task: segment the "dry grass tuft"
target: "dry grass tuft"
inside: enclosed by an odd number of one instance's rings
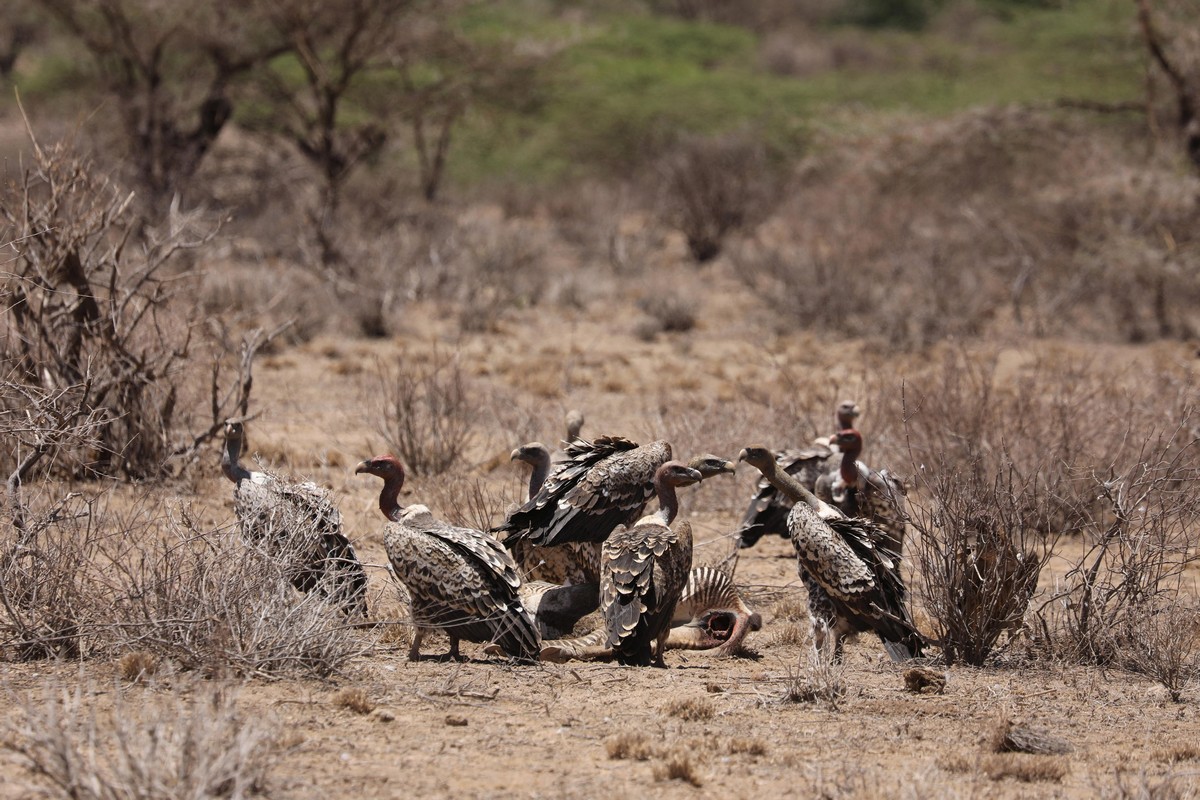
[[[692,762],[690,753],[680,746],[676,746],[662,756],[662,761],[653,765],[653,774],[656,781],[677,780],[683,781],[697,787],[702,786],[703,781]]]
[[[1153,760],[1161,763],[1172,764],[1176,764],[1191,761],[1200,761],[1200,745],[1189,743],[1179,745],[1158,751],[1152,756]]]
[[[728,742],[726,749],[729,754],[743,754],[755,756],[762,756],[766,755],[768,748],[765,741],[757,737],[733,737]]]
[[[769,641],[772,646],[797,647],[807,645],[809,636],[805,627],[799,624],[786,624],[777,628],[771,636]]]
[[[928,668],[920,667],[914,667],[905,671],[903,676],[907,690],[914,693],[923,694],[943,694],[947,683],[945,674]]]
[[[806,622],[809,618],[809,613],[807,603],[792,592],[778,600],[773,606],[772,611],[775,619],[796,622]]]
[[[159,660],[154,654],[144,651],[132,651],[123,655],[118,661],[118,671],[121,678],[129,682],[144,683],[147,679],[155,674],[159,665]]]
[[[0,746],[17,754],[37,777],[38,785],[28,789],[46,791],[47,785],[65,796],[83,800],[165,797],[241,798],[261,792],[277,746],[259,719],[241,714],[229,689],[206,689],[202,683],[196,690],[164,698],[139,694],[135,703],[118,690],[112,716],[100,717],[82,688],[41,698],[21,697],[16,701],[22,713],[8,719],[6,735],[0,738]]]
[[[984,757],[980,763],[980,771],[990,779],[996,781],[1012,778],[1025,783],[1060,782],[1071,770],[1066,759],[1020,753],[1001,753]]]
[[[1197,796],[1194,774],[1184,773],[1171,773],[1158,780],[1149,776],[1143,770],[1135,774],[1123,769],[1118,768],[1114,784],[1097,790],[1097,796],[1104,800],[1194,800]]]
[[[830,637],[826,653],[821,653],[810,647],[801,658],[801,666],[798,672],[789,672],[783,700],[787,702],[804,703],[823,703],[833,710],[838,710],[839,701],[845,696],[847,689],[845,678],[845,663],[834,661],[832,637]]]
[[[701,721],[711,719],[717,712],[712,702],[705,698],[678,698],[667,703],[661,710],[667,715],[677,717],[686,721]]]
[[[1005,718],[999,721],[989,740],[990,749],[996,753],[1006,753],[1010,752],[1043,755],[1059,755],[1068,753],[1074,750],[1070,742],[1043,729],[1030,726],[1016,724],[1012,720]]]
[[[643,733],[626,731],[609,738],[604,743],[609,760],[628,760],[647,761],[656,754],[656,749]]]
[[[362,715],[371,713],[375,708],[364,689],[353,687],[347,687],[338,691],[332,696],[331,701],[334,705],[345,708],[355,713]]]

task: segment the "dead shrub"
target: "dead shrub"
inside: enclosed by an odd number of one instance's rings
[[[370,713],[376,708],[365,691],[356,687],[347,687],[340,690],[333,695],[330,701],[335,705],[349,710],[357,714],[364,715]]]
[[[275,750],[269,726],[257,717],[247,718],[238,708],[232,690],[195,686],[188,700],[182,692],[164,697],[140,692],[135,701],[119,688],[112,692],[115,706],[110,717],[99,715],[81,687],[43,698],[24,696],[15,700],[22,713],[8,717],[8,734],[0,739],[0,746],[17,754],[38,778],[28,788],[45,791],[47,785],[65,796],[85,800],[119,800],[123,798],[182,797],[239,798],[262,792]]]
[[[653,765],[652,771],[656,781],[679,780],[697,787],[703,786],[703,780],[696,767],[691,760],[691,754],[681,746],[677,746],[661,756],[662,760]]]
[[[695,136],[682,139],[674,151],[662,164],[662,203],[664,221],[684,234],[692,258],[699,263],[710,261],[720,254],[726,237],[729,233],[758,224],[770,211],[776,200],[778,183],[767,149],[761,141],[746,133],[729,133],[712,137]]]
[[[1197,630],[1197,611],[1181,594],[1188,569],[1200,560],[1200,551],[1193,533],[1200,521],[1200,500],[1190,488],[1199,474],[1194,463],[1196,441],[1177,428],[1145,439],[1136,462],[1120,472],[1112,466],[1106,479],[1097,476],[1094,491],[1108,506],[1105,513],[1088,518],[1082,531],[1088,546],[1038,612],[1040,641],[1048,650],[1070,660],[1123,666],[1158,679],[1177,702],[1187,682],[1196,674],[1200,634]]]
[[[372,397],[375,403],[375,427],[390,448],[415,476],[441,475],[457,464],[472,439],[477,416],[466,379],[457,357],[435,349],[426,363],[420,363],[413,359],[404,359],[393,365],[380,361],[375,365]]]
[[[0,320],[0,355],[10,368],[4,378],[26,391],[53,395],[73,387],[86,387],[86,412],[95,414],[94,446],[62,448],[55,466],[75,475],[122,475],[136,479],[160,476],[169,457],[178,453],[177,428],[191,411],[185,400],[183,376],[202,377],[210,365],[195,352],[203,312],[184,295],[191,284],[184,252],[205,246],[216,233],[215,228],[175,213],[162,230],[149,229],[131,210],[133,195],[118,187],[63,141],[45,148],[34,139],[30,167],[19,179],[10,180],[0,192],[0,220],[10,226],[17,254],[6,266]],[[17,392],[4,399],[20,410],[28,407]]]
[[[0,644],[18,660],[79,658],[86,652],[85,641],[105,610],[91,578],[93,565],[100,556],[102,529],[98,517],[100,506],[96,500],[73,492],[55,501],[41,494],[31,498],[11,492],[13,518],[19,517],[19,524],[0,526],[4,550],[0,554]]]
[[[656,749],[643,733],[626,731],[609,738],[604,743],[609,760],[622,760],[631,759],[639,761],[645,761],[655,756]]]
[[[1052,547],[1025,522],[1020,513],[1028,504],[1035,504],[1043,487],[1037,481],[1021,483],[1011,467],[999,475],[986,477],[976,468],[960,470],[941,463],[920,478],[930,498],[930,507],[916,509],[909,519],[919,535],[915,551],[921,575],[918,592],[936,628],[935,638],[942,646],[948,665],[960,660],[975,666],[983,664],[1003,633],[1020,629],[1038,581],[1039,573],[1052,554]]]
[[[503,520],[507,502],[505,494],[481,478],[449,473],[441,479],[428,485],[422,495],[427,505],[438,510],[438,515],[451,524],[486,531]]]
[[[670,333],[675,332],[686,332],[692,330],[696,323],[696,301],[694,297],[664,287],[639,299],[637,305],[656,325],[659,331]]]
[[[711,719],[716,714],[716,709],[712,702],[704,698],[677,698],[667,703],[662,709],[663,713],[687,721],[703,721]]]
[[[763,243],[736,253],[738,273],[773,312],[780,326],[871,337],[888,348],[918,348],[950,338],[1019,330],[1036,336],[1069,334],[1118,341],[1188,337],[1197,328],[1200,297],[1194,217],[1195,177],[1182,175],[1166,158],[1148,159],[1127,149],[1119,126],[1099,134],[1087,118],[1009,107],[955,115],[952,119],[914,125],[894,136],[824,154],[803,164],[795,199],[772,223]],[[1128,217],[1129,208],[1142,209],[1135,220]],[[1056,191],[1055,186],[1072,185],[1072,192]]]
[[[270,551],[249,547],[231,532],[200,530],[185,507],[177,509],[175,518],[139,522],[144,526],[135,542],[125,536],[106,539],[96,558],[108,566],[103,580],[108,608],[93,624],[97,647],[125,650],[132,646],[188,669],[211,675],[289,675],[325,677],[335,673],[351,659],[371,649],[372,642],[347,625],[335,593],[316,590],[301,596],[290,585],[295,553],[274,545]],[[303,546],[303,535],[289,536]]]

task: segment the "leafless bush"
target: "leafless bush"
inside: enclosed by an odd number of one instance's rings
[[[41,493],[34,497],[19,496],[12,512],[21,515],[21,526],[0,525],[0,542],[4,546],[0,558],[0,645],[19,660],[46,658],[78,658],[84,653],[83,640],[103,610],[96,598],[87,573],[98,555],[102,531],[96,515],[97,502],[76,493],[53,499]]]
[[[73,387],[87,387],[84,414],[105,410],[102,424],[94,426],[92,446],[63,448],[54,465],[79,474],[121,474],[136,478],[158,476],[178,446],[174,438],[184,404],[182,376],[195,361],[193,334],[199,320],[195,307],[177,299],[190,280],[178,271],[183,251],[203,246],[216,234],[212,228],[195,233],[193,221],[174,215],[162,232],[148,228],[130,212],[132,197],[101,175],[63,141],[45,149],[34,139],[31,168],[0,191],[0,220],[10,225],[17,252],[3,278],[4,305],[0,313],[0,354],[12,368],[3,378],[26,393],[52,397]],[[9,391],[4,403],[21,411],[38,403],[22,402],[18,392]]]
[[[414,360],[403,360],[393,366],[379,361],[373,374],[376,403],[375,426],[387,444],[415,475],[437,475],[447,471],[458,462],[472,439],[476,423],[476,411],[469,392],[466,378],[456,357],[434,350],[427,363],[418,363]]]
[[[919,535],[915,554],[922,578],[918,592],[937,629],[935,635],[949,664],[960,660],[976,666],[984,664],[1002,633],[1020,629],[1038,580],[1039,573],[1052,554],[1052,546],[1021,515],[1030,506],[1037,511],[1044,487],[1035,475],[1032,480],[1020,481],[1011,467],[998,474],[985,474],[976,469],[956,469],[944,463],[920,478],[922,490],[929,496],[929,507],[915,509],[910,520]]]
[[[241,798],[261,792],[276,748],[267,725],[240,712],[228,690],[198,687],[190,701],[180,693],[164,697],[139,692],[136,701],[119,688],[110,692],[115,704],[110,716],[97,713],[94,700],[79,687],[56,696],[15,698],[16,714],[10,714],[2,746],[18,754],[38,779],[28,787],[32,792],[48,785],[68,797],[84,800],[123,800],[127,798]]]
[[[1186,688],[1200,678],[1200,610],[1185,603],[1179,596],[1156,608],[1140,609],[1141,621],[1131,618],[1125,622],[1132,628],[1119,634],[1120,638],[1129,643],[1124,652],[1124,665],[1131,670],[1152,678],[1164,686],[1172,702],[1181,703]]]
[[[726,134],[710,138],[694,137],[684,139],[663,164],[663,211],[666,222],[684,234],[692,257],[698,262],[708,262],[720,253],[727,233],[758,224],[768,214],[776,199],[777,183],[765,146],[746,134]]]
[[[652,291],[637,300],[637,307],[646,314],[647,329],[655,332],[686,332],[692,330],[696,325],[697,299],[687,292],[680,291],[678,285],[661,283]]]
[[[781,326],[835,331],[847,337],[867,335],[892,348],[918,348],[946,338],[1018,330],[1040,336],[1070,332],[1112,340],[1189,337],[1199,323],[1193,310],[1200,299],[1194,214],[1195,178],[1182,175],[1164,159],[1146,160],[1123,145],[1119,133],[1098,133],[1087,119],[1007,107],[912,127],[901,136],[879,140],[864,154],[862,143],[806,161],[794,200],[765,227],[758,243],[735,252],[739,274],[773,311]],[[1046,187],[1070,184],[1076,189],[1064,194]],[[1133,206],[1143,210],[1133,219],[1126,211]],[[1092,166],[1100,161],[1108,166],[1098,173]]]
[[[503,519],[507,500],[503,492],[491,486],[485,481],[475,477],[449,473],[442,479],[427,486],[423,496],[428,499],[425,504],[438,510],[438,515],[452,524],[486,531]]]
[[[111,596],[105,619],[97,624],[99,645],[126,650],[133,647],[171,660],[183,668],[211,674],[328,676],[342,668],[350,659],[370,649],[371,643],[346,625],[334,592],[313,591],[301,596],[292,590],[290,576],[296,555],[274,544],[269,552],[248,546],[227,532],[200,530],[185,507],[156,534],[152,529],[140,544],[116,539],[108,541],[101,558],[109,564],[105,583]],[[304,538],[299,531],[289,538],[303,548]]]
[[[1106,478],[1096,477],[1095,491],[1108,505],[1107,513],[1088,518],[1083,533],[1089,546],[1039,612],[1041,640],[1052,651],[1070,660],[1127,666],[1159,679],[1176,701],[1189,678],[1195,675],[1200,635],[1196,630],[1196,611],[1182,600],[1181,590],[1186,571],[1200,559],[1194,532],[1200,520],[1200,501],[1191,489],[1198,475],[1194,460],[1195,440],[1178,447],[1178,429],[1145,440],[1139,459],[1119,474],[1112,468]]]

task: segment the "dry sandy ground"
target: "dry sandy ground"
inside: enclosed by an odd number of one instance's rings
[[[1200,717],[1194,685],[1176,705],[1149,679],[1073,666],[1030,665],[1010,652],[996,668],[947,668],[944,694],[906,692],[902,667],[889,663],[878,643],[865,636],[849,646],[839,701],[788,702],[788,686],[807,679],[807,635],[798,614],[803,598],[787,543],[775,537],[744,553],[736,577],[766,622],[743,657],[723,660],[710,653],[668,653],[668,669],[634,669],[594,663],[517,667],[487,660],[471,645],[469,663],[406,662],[406,637],[391,635],[334,679],[225,682],[242,712],[274,732],[279,748],[265,785],[275,798],[394,797],[766,796],[859,797],[1175,797],[1200,795]],[[415,357],[434,346],[458,352],[482,385],[509,390],[511,430],[475,442],[472,472],[515,501],[525,476],[505,459],[517,432],[551,439],[564,408],[580,404],[590,415],[585,434],[620,433],[641,439],[662,431],[646,411],[659,402],[648,389],[663,386],[694,395],[704,420],[784,360],[797,371],[818,366],[804,338],[761,343],[747,319],[753,305],[730,291],[718,320],[704,319],[693,334],[643,344],[602,311],[523,321],[498,335],[455,339],[434,313],[414,313],[389,342],[322,339],[260,360],[254,402],[266,414],[251,427],[250,446],[278,469],[314,477],[334,490],[365,562],[384,563],[373,480],[353,474],[353,464],[384,447],[368,420],[371,397],[364,384],[375,358]],[[201,693],[193,677],[177,675],[151,686],[121,684],[115,662],[90,660],[81,664],[0,664],[3,687],[17,695],[61,687],[99,687],[87,703],[104,712],[118,690],[134,705],[148,693]],[[745,466],[735,480],[703,487],[684,501],[703,541],[698,561],[722,557],[753,480]],[[1070,742],[1074,750],[1062,756],[995,756],[987,742],[1004,718],[1045,729]],[[163,493],[191,497],[204,522],[228,524],[232,514],[228,487],[218,475],[215,450],[190,480]],[[37,780],[11,755],[0,756],[0,798],[28,797]],[[373,597],[385,617],[392,595],[385,572],[372,569]],[[334,700],[347,687],[361,689],[371,713],[357,713]],[[733,442],[752,421],[733,421],[716,439]],[[407,495],[413,499],[429,491],[429,483],[415,480]],[[684,425],[696,447],[705,438]],[[1174,783],[1147,794],[1170,774]],[[841,368],[821,363],[826,378]],[[848,372],[840,387],[854,387]]]

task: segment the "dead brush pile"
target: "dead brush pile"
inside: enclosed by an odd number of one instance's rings
[[[1010,639],[1036,617],[1035,638],[1047,654],[1095,663],[1119,663],[1158,678],[1176,697],[1196,652],[1194,637],[1169,641],[1153,635],[1170,610],[1179,621],[1188,614],[1189,602],[1181,603],[1182,573],[1200,557],[1193,532],[1200,521],[1196,500],[1185,488],[1196,480],[1200,464],[1196,443],[1193,381],[1186,371],[1137,365],[1125,368],[1044,359],[1001,370],[997,361],[962,352],[907,380],[901,393],[912,480],[912,524],[916,531],[917,593],[932,618],[948,659],[982,664],[1007,632]],[[1059,586],[1038,586],[1039,575],[1063,537],[1082,539],[1087,548]],[[1174,631],[1194,630],[1194,625],[1171,626]]]
[[[300,597],[291,587],[292,553],[248,547],[234,531],[201,529],[184,506],[165,516],[147,504],[121,508],[106,494],[87,500],[75,495],[44,510],[32,504],[29,523],[37,533],[19,542],[10,525],[0,526],[0,541],[9,543],[0,588],[0,654],[14,659],[111,657],[136,652],[140,663],[169,662],[175,667],[208,675],[277,675],[328,676],[373,645],[372,640],[349,626],[330,594],[316,591]]]

